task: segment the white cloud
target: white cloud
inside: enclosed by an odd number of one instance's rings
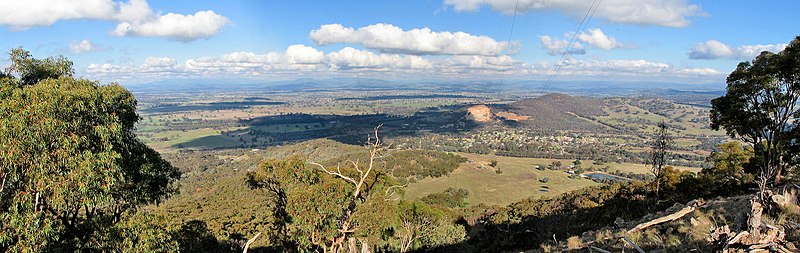
[[[209,10],[210,11],[201,11],[191,15],[186,15],[170,13],[143,21],[125,22],[120,22],[111,34],[119,36],[167,37],[181,41],[191,41],[202,38],[208,38],[215,35],[221,31],[222,27],[230,22],[227,18]]]
[[[69,44],[69,48],[72,53],[78,55],[76,54],[81,54],[89,52],[100,51],[108,50],[111,47],[95,44],[88,40],[83,40],[81,41],[74,41]]]
[[[549,55],[556,55],[564,53],[564,51],[569,43],[569,41],[565,39],[552,38],[551,36],[543,35],[538,37],[539,38],[544,47],[547,51]],[[576,54],[581,55],[586,53],[581,44],[577,42],[573,42],[572,49],[565,54],[575,55]]]
[[[338,51],[329,53],[326,58],[332,69],[340,69],[361,68],[394,70],[397,69],[427,69],[432,68],[432,64],[427,60],[419,56],[411,55],[385,54],[376,54],[372,52],[364,50],[360,50],[349,47],[346,47]]]
[[[109,0],[28,0],[24,1],[0,1],[0,25],[8,26],[13,30],[22,30],[37,26],[49,26],[61,20],[88,19],[112,19],[116,8],[115,4]]]
[[[574,41],[570,51],[565,53],[569,55],[581,55],[587,53],[580,42],[586,43],[592,48],[597,48],[607,50],[618,48],[622,45],[617,42],[615,38],[606,35],[601,29],[594,28],[592,29],[588,29],[588,32],[582,32],[576,36],[573,36],[574,33],[568,33],[564,34],[564,39],[555,38],[547,35],[538,36],[543,46],[547,51],[549,55],[558,55],[563,53],[569,43],[568,38],[576,37],[577,41]]]
[[[705,42],[696,44],[688,53],[689,59],[726,59],[749,60],[754,58],[762,52],[765,51],[778,52],[783,50],[788,44],[748,45],[742,45],[736,48],[732,48],[726,44],[715,40],[710,40]]]
[[[774,52],[776,53],[784,50],[788,44],[772,44],[764,45],[758,44],[756,45],[743,45],[736,48],[736,50],[740,58],[744,60],[749,60],[753,59],[761,53],[761,52],[766,51]]]
[[[596,11],[595,16],[604,18],[611,22],[644,25],[652,25],[672,27],[684,27],[689,25],[688,17],[703,15],[699,6],[690,4],[685,0],[603,0]],[[509,15],[514,13],[515,8],[521,13],[533,11],[556,10],[578,18],[583,17],[593,2],[584,0],[459,0],[445,0],[444,4],[452,7],[457,11],[475,11],[485,4],[495,10]]]
[[[596,29],[589,29],[588,32],[590,33],[582,32],[577,37],[579,41],[589,44],[591,47],[603,49],[608,50],[616,48],[621,45],[617,42],[615,38],[607,36],[603,33],[601,29],[594,28]]]
[[[557,64],[561,66],[556,74],[559,76],[582,77],[599,77],[622,78],[626,80],[665,80],[674,81],[674,78],[703,79],[710,79],[721,78],[723,74],[717,70],[705,68],[677,67],[666,63],[654,62],[641,59],[635,60],[616,59],[614,60],[578,60],[573,58],[569,58]],[[549,75],[552,71],[552,65],[544,65],[538,69],[547,71],[536,73]]]
[[[95,20],[105,20],[119,23],[112,34],[120,36],[147,36],[168,37],[175,40],[188,41],[210,37],[220,32],[222,28],[230,22],[227,18],[209,10],[187,15],[181,14],[169,13],[162,15],[152,10],[146,0],[131,0],[127,2],[116,2],[112,0],[28,0],[24,1],[0,1],[0,26],[7,26],[13,31],[23,30],[39,26],[47,26],[52,25],[59,21],[84,19]]]
[[[433,32],[428,28],[412,29],[406,31],[396,26],[389,24],[379,23],[356,29],[336,24],[327,24],[310,32],[311,39],[319,46],[341,43],[348,43],[361,45],[367,48],[373,49],[388,53],[398,53],[420,55],[501,55],[509,51],[514,51],[516,46],[505,42],[499,42],[487,36],[477,36],[462,32]]]
[[[324,59],[324,53],[314,48],[299,44],[295,44],[288,47],[285,53],[285,62],[289,64],[317,64],[321,63]]]
[[[426,56],[383,53],[349,47],[326,53],[312,47],[297,44],[290,46],[285,50],[264,53],[244,52],[234,52],[215,57],[204,57],[187,60],[182,64],[170,57],[147,57],[142,65],[91,64],[84,72],[89,78],[110,81],[123,81],[140,82],[154,80],[175,79],[211,78],[294,79],[301,77],[329,77],[358,75],[362,77],[370,77],[390,79],[409,79],[440,78],[470,80],[499,78],[546,79],[554,69],[555,63],[529,63],[517,60],[508,55],[494,56],[472,55]],[[642,60],[580,60],[569,58],[559,63],[558,76],[571,79],[645,81],[663,80],[667,81],[684,80],[690,81],[703,80],[719,80],[723,77],[721,73],[713,69],[704,68],[676,67],[669,64]]]
[[[314,48],[299,44],[290,46],[284,52],[270,52],[263,54],[259,54],[251,52],[236,52],[223,55],[220,57],[206,57],[187,60],[185,66],[187,70],[202,73],[220,73],[254,75],[261,75],[267,73],[284,73],[287,71],[317,71],[325,69],[324,62],[324,53]]]
[[[145,62],[139,69],[140,71],[149,72],[155,72],[170,71],[175,70],[177,66],[177,62],[174,58],[164,57],[151,57],[153,56],[145,58]]]

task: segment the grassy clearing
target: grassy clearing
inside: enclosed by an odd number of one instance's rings
[[[209,128],[201,128],[197,129],[184,131],[166,131],[154,133],[148,138],[141,138],[144,142],[153,148],[161,152],[169,152],[174,146],[214,136],[219,136],[221,131]],[[213,144],[219,144],[219,140],[209,140],[209,142],[213,142]]]
[[[559,159],[525,158],[507,157],[501,156],[460,153],[458,154],[468,158],[469,162],[463,164],[457,169],[446,176],[438,178],[425,178],[409,185],[406,189],[406,198],[413,199],[418,199],[432,193],[442,192],[450,187],[467,189],[470,193],[466,201],[471,205],[482,203],[496,205],[505,205],[516,202],[529,197],[549,197],[599,184],[587,179],[570,179],[564,171],[534,169],[536,165],[547,165],[559,160],[563,164],[571,164],[572,160]],[[641,174],[649,173],[648,167],[642,164],[620,163],[611,163],[600,165],[594,165],[592,160],[582,160],[583,168],[609,166],[611,171],[631,172]],[[677,166],[678,169],[697,172],[701,168],[694,168]],[[498,162],[496,168],[488,165],[493,159]],[[545,178],[549,179],[547,183],[538,181]],[[498,169],[503,173],[497,174]]]
[[[535,159],[525,158],[516,158],[488,155],[466,154],[461,154],[471,160],[463,164],[447,176],[438,178],[426,178],[409,185],[406,192],[406,198],[417,199],[432,193],[442,192],[449,187],[468,189],[469,195],[466,200],[471,205],[482,203],[496,205],[506,205],[532,196],[547,197],[598,184],[588,179],[569,179],[567,174],[561,171],[541,170],[534,169]],[[497,168],[488,166],[491,160],[498,160]],[[546,178],[550,179],[547,183],[543,183],[538,180]],[[500,174],[495,173],[498,169],[503,172]]]

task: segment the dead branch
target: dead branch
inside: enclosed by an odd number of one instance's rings
[[[627,232],[630,233],[647,228],[651,226],[675,220],[681,218],[695,210],[695,206],[688,206],[675,213],[658,218],[652,220],[638,225],[632,229]]]
[[[646,252],[637,245],[626,235],[622,236],[622,237],[626,242],[632,246],[640,253],[644,253]]]
[[[248,240],[245,245],[243,251],[243,253],[247,253],[250,246],[261,234],[261,232],[258,232],[255,236]]]
[[[386,201],[390,200],[393,195],[397,192],[392,190],[398,188],[403,188],[407,186],[408,186],[409,182],[404,183],[406,184],[400,185],[395,185],[387,188],[385,192],[386,197],[383,199]]]
[[[592,246],[587,246],[590,248],[590,252],[592,250],[597,251],[603,253],[612,253],[612,252],[602,249]]]

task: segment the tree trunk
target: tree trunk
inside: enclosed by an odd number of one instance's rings
[[[356,239],[352,237],[348,239],[348,247],[349,253],[358,253],[356,242]]]
[[[365,239],[363,240],[359,239],[359,240],[361,244],[361,253],[370,253],[370,249],[368,241]]]
[[[658,175],[655,180],[656,189],[655,190],[656,199],[660,198],[659,197],[660,183],[661,176],[659,175]]]
[[[774,185],[777,186],[781,184],[782,180],[782,174],[781,176],[783,169],[783,157],[779,155],[778,162],[774,180]]]

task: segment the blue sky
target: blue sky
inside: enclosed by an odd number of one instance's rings
[[[289,80],[298,78],[373,77],[396,80],[544,80],[554,73],[557,80],[594,80],[627,82],[654,81],[707,84],[724,82],[724,78],[740,61],[749,60],[763,50],[779,51],[798,34],[800,1],[576,0],[430,0],[408,1],[218,1],[4,0],[0,2],[0,50],[22,46],[38,57],[64,55],[73,60],[79,76],[95,80],[127,84],[184,79],[210,78],[215,79]],[[585,13],[590,10],[594,15],[572,39]],[[572,40],[570,53],[561,58]],[[510,35],[515,10],[514,31]]]

